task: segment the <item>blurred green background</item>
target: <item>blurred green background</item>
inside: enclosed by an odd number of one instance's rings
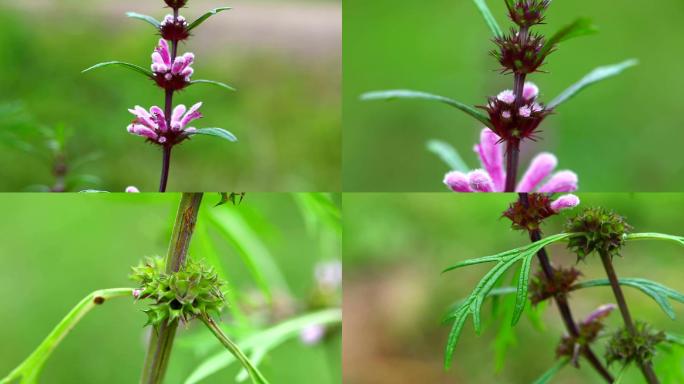
[[[6,235],[0,245],[0,287],[4,298],[0,318],[0,378],[4,376],[30,353],[77,302],[95,289],[136,286],[127,278],[131,267],[147,256],[162,255],[166,252],[180,195],[122,194],[53,195],[9,194],[0,198],[0,209],[3,215],[0,231]],[[266,327],[308,312],[316,283],[313,270],[318,263],[340,260],[341,244],[334,212],[339,205],[339,196],[273,194],[247,194],[241,205],[214,207],[219,201],[219,194],[205,194],[190,252],[190,257],[205,257],[223,270],[228,277],[232,308],[238,307],[254,327]],[[132,300],[116,299],[89,313],[64,340],[46,364],[40,383],[133,383],[138,381],[146,349],[145,338],[149,328],[142,328],[147,317],[142,311],[146,304],[134,304]],[[268,354],[260,366],[273,384],[313,382],[327,384],[341,383],[341,331],[328,328],[328,337],[316,345],[305,345],[296,336]],[[201,323],[194,322],[186,329],[181,326],[172,355],[166,383],[181,383],[206,357],[220,352],[222,348]],[[257,267],[267,276],[283,276],[283,283],[269,277],[274,302],[268,305],[241,259],[240,249],[210,222],[215,219],[231,228],[233,234],[240,234],[241,246],[251,252]],[[232,365],[200,383],[233,383],[238,370]],[[238,335],[249,330],[225,311],[222,323]],[[331,300],[332,308],[340,305],[339,291]],[[316,207],[329,207],[328,212],[317,212]],[[321,222],[318,218],[330,217],[329,223]]]
[[[498,74],[498,62],[488,54],[493,48],[491,33],[471,0],[433,0],[413,2],[346,0],[344,4],[343,59],[344,188],[350,191],[445,191],[441,181],[448,168],[424,147],[429,139],[440,139],[453,144],[472,168],[481,167],[472,149],[482,127],[470,117],[451,107],[425,101],[361,102],[358,96],[366,91],[388,89],[414,89],[450,97],[472,105],[484,105],[486,98],[512,86],[512,77]],[[629,58],[638,58],[642,63],[620,76],[588,89],[575,99],[563,105],[542,126],[542,141],[522,144],[521,167],[526,167],[535,154],[544,151],[554,152],[559,158],[559,167],[578,172],[581,191],[595,192],[626,191],[682,191],[684,167],[679,151],[684,135],[680,96],[684,83],[681,69],[684,4],[681,0],[663,0],[647,5],[639,1],[610,2],[575,0],[553,2],[548,13],[547,25],[537,29],[549,35],[580,16],[591,18],[600,30],[599,34],[575,39],[562,44],[557,52],[551,55],[545,68],[550,74],[535,74],[530,78],[541,87],[541,100],[547,102],[597,66],[617,63]],[[503,0],[487,0],[489,5],[502,28],[509,28]]]
[[[544,331],[536,330],[525,314],[515,329],[515,345],[510,348],[501,371],[496,374],[495,341],[500,320],[507,325],[511,320],[492,318],[488,302],[483,309],[483,324],[488,324],[481,337],[476,337],[470,320],[466,323],[457,346],[453,368],[445,373],[442,366],[443,352],[450,327],[439,323],[450,305],[469,294],[491,265],[473,266],[442,275],[441,270],[462,260],[493,254],[527,244],[529,240],[526,235],[511,230],[509,221],[499,217],[516,195],[505,195],[417,193],[413,194],[344,194],[344,317],[343,366],[344,382],[350,384],[419,383],[531,383],[553,364],[556,345],[565,330],[554,305],[549,305],[542,313]],[[657,232],[684,235],[681,213],[684,209],[684,194],[581,194],[582,207],[603,206],[624,214],[637,232]],[[640,277],[657,281],[682,292],[684,288],[681,276],[684,248],[671,243],[642,241],[629,243],[622,252],[623,258],[615,258],[615,267],[620,277]],[[659,329],[684,335],[684,305],[674,302],[677,320],[672,322],[651,298],[632,288],[624,288],[625,294],[634,318],[650,321]],[[582,290],[572,293],[570,301],[576,320],[582,319],[601,304],[615,302],[609,287]],[[679,360],[670,361],[662,352],[655,360],[656,370],[663,384],[684,382],[684,349],[679,349]],[[587,363],[582,362],[580,371],[566,367],[551,383],[602,383]],[[576,256],[568,252],[562,243],[547,247],[554,265],[575,265]],[[589,258],[587,262],[579,265],[586,279],[606,278],[599,259]],[[546,234],[559,233],[572,211],[550,219],[542,228]],[[623,383],[643,383],[639,370],[631,366]],[[622,325],[617,311],[607,319],[608,328]],[[597,354],[603,356],[603,347],[596,346]]]
[[[239,92],[229,92],[218,87],[196,85],[183,92],[173,101],[190,105],[202,100],[205,118],[198,122],[198,127],[222,127],[234,133],[240,141],[236,144],[204,136],[174,149],[169,186],[170,191],[222,190],[295,191],[334,191],[340,188],[341,137],[340,126],[340,48],[341,28],[340,3],[334,0],[286,1],[282,0],[246,1],[193,0],[183,13],[190,21],[212,8],[228,5],[234,9],[210,18],[180,50],[196,53],[195,78],[218,80],[235,86]],[[77,133],[70,144],[70,161],[96,152],[100,157],[73,171],[99,177],[99,182],[89,177],[73,186],[74,190],[95,189],[122,191],[127,185],[135,185],[145,191],[157,191],[162,151],[125,131],[133,116],[126,110],[138,104],[147,107],[163,103],[163,91],[132,71],[113,67],[81,75],[82,70],[96,63],[112,60],[128,61],[147,68],[158,38],[150,24],[125,17],[126,10],[147,13],[159,19],[169,12],[161,1],[133,1],[27,0],[18,2],[0,1],[0,104],[20,102],[36,123],[48,126],[65,125]],[[36,156],[3,146],[0,163],[21,165],[3,167],[0,190],[21,191],[33,184],[51,184],[51,171]],[[8,126],[3,126],[0,117],[0,138],[7,143]]]

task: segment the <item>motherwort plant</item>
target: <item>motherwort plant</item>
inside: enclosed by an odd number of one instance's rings
[[[163,152],[159,189],[160,193],[166,191],[170,167],[172,148],[198,134],[214,136],[233,142],[238,141],[233,134],[221,128],[196,128],[190,124],[204,116],[199,112],[203,102],[197,102],[189,108],[182,104],[174,105],[174,94],[196,84],[211,84],[233,91],[232,87],[218,81],[193,79],[195,56],[191,52],[179,54],[179,45],[189,39],[193,30],[213,15],[231,8],[222,7],[211,10],[192,22],[188,22],[180,13],[180,9],[186,6],[187,0],[164,0],[172,12],[160,22],[153,17],[132,12],[126,13],[129,17],[139,19],[149,23],[156,29],[161,37],[151,56],[152,62],[149,70],[134,64],[120,61],[110,61],[97,64],[83,71],[84,72],[111,65],[118,65],[135,71],[145,76],[164,92],[163,106],[153,106],[148,109],[137,105],[129,110],[134,118],[127,128],[129,133],[145,138],[147,142],[159,146]]]
[[[648,384],[659,383],[653,368],[653,357],[660,351],[667,352],[673,343],[684,347],[684,338],[656,330],[643,320],[635,320],[622,291],[623,287],[636,288],[653,299],[673,321],[675,314],[669,299],[684,303],[684,295],[659,283],[641,278],[622,278],[618,276],[613,263],[624,247],[634,240],[665,240],[684,246],[684,237],[655,233],[632,233],[632,227],[619,215],[603,208],[587,208],[567,222],[564,233],[543,237],[541,229],[542,222],[564,210],[579,205],[579,199],[573,195],[567,195],[552,201],[548,194],[535,194],[520,193],[518,198],[502,215],[511,220],[513,229],[525,232],[530,238],[531,244],[491,256],[463,261],[449,268],[445,272],[476,264],[495,263],[494,267],[483,277],[469,296],[455,305],[446,316],[445,321],[454,323],[446,345],[445,368],[450,367],[458,339],[468,317],[472,316],[475,331],[479,334],[482,328],[481,309],[486,299],[512,294],[511,309],[506,315],[502,329],[516,325],[524,311],[530,314],[536,312],[531,308],[551,299],[556,305],[566,330],[556,349],[557,363],[536,382],[545,383],[568,362],[578,368],[582,358],[608,383],[618,382],[609,368],[616,364],[621,366],[621,375],[629,364],[637,364]],[[589,262],[592,257],[599,258],[606,275],[605,279],[581,281],[582,273],[574,267],[566,268],[553,265],[545,247],[558,242],[566,242],[568,248],[577,255],[577,262]],[[574,317],[569,302],[571,292],[581,289],[604,286],[611,287],[616,303],[605,304],[579,322]],[[607,331],[604,321],[616,308],[622,318],[623,328]],[[521,268],[512,275],[517,282],[515,287],[500,286],[505,274],[519,263]],[[604,359],[600,359],[594,351],[601,338],[606,336]],[[531,277],[532,263],[536,257],[540,270]]]
[[[484,169],[471,171],[453,147],[441,141],[430,141],[428,148],[442,158],[453,170],[444,177],[444,183],[454,192],[572,192],[578,188],[577,175],[569,170],[552,175],[546,184],[540,185],[551,173],[558,163],[556,157],[548,152],[534,159],[523,179],[518,181],[520,145],[527,140],[535,141],[541,138],[540,124],[563,103],[588,86],[615,75],[636,64],[636,60],[629,60],[619,64],[596,69],[547,104],[539,100],[539,88],[527,79],[530,75],[540,72],[549,55],[554,52],[562,41],[595,32],[588,19],[579,19],[549,37],[535,32],[534,27],[544,23],[547,9],[550,5],[551,0],[504,0],[509,16],[515,26],[505,33],[492,15],[484,0],[473,0],[481,12],[493,34],[495,49],[490,52],[499,64],[501,73],[513,75],[512,88],[487,98],[485,104],[474,107],[449,98],[428,93],[409,90],[394,90],[370,92],[361,96],[363,100],[421,99],[441,102],[463,111],[485,126],[481,139],[481,144],[475,147]]]

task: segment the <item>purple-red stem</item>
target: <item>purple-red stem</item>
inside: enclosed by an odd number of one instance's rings
[[[571,336],[575,338],[579,336],[579,331],[576,323],[574,319],[566,296],[562,295],[554,295],[554,299],[557,305],[567,331]],[[594,368],[608,383],[612,383],[614,379],[609,371],[603,365],[588,344],[581,350],[585,357]],[[541,248],[537,253],[537,256],[544,275],[548,281],[553,282],[554,278],[553,268],[545,248]],[[531,242],[536,242],[542,239],[541,229],[528,231]],[[529,195],[526,193],[519,193],[519,199],[522,204],[527,207],[529,206]]]
[[[515,192],[519,162],[520,140],[512,140],[507,142],[506,155],[506,175],[505,192]],[[514,81],[515,107],[517,111],[522,106],[524,86],[526,75],[525,73],[514,73]],[[521,41],[527,40],[528,31],[528,27],[521,27],[519,32]]]
[[[163,150],[163,154],[161,176],[159,190],[159,192],[164,192],[166,191],[170,167],[171,151],[174,143],[165,143]],[[167,129],[171,129],[171,119],[173,108],[173,90],[165,90],[165,116]],[[178,41],[172,39],[171,44],[172,49],[171,56],[171,62],[173,63],[177,57],[178,47]],[[174,23],[179,15],[179,10],[175,7],[173,11],[174,17]]]

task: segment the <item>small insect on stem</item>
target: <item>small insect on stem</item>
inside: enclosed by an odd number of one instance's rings
[[[103,304],[105,302],[105,298],[101,296],[96,296],[93,300],[94,304],[99,305]]]

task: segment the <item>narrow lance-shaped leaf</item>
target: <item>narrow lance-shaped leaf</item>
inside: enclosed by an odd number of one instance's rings
[[[205,135],[217,137],[233,142],[237,142],[237,138],[230,132],[224,129],[220,128],[203,128],[187,133],[186,136],[201,135]]]
[[[236,91],[237,90],[233,87],[227,84],[217,81],[201,79],[197,79],[199,80],[194,80],[190,82],[191,85],[196,84],[208,84],[218,86],[225,89],[232,91]]]
[[[441,96],[418,91],[406,90],[388,90],[386,91],[377,91],[366,93],[361,96],[361,100],[367,101],[372,100],[384,100],[407,99],[418,99],[436,101],[452,106],[464,112],[477,120],[491,129],[491,123],[486,114],[473,107],[449,98]]]
[[[529,284],[529,277],[531,266],[532,261],[534,257],[534,253],[526,257],[523,262],[520,272],[517,289],[516,302],[512,318],[511,325],[516,325],[518,322],[525,308],[527,301],[527,295]]]
[[[60,322],[42,342],[24,361],[4,378],[0,379],[0,384],[8,384],[20,379],[21,384],[37,383],[40,374],[44,365],[54,350],[60,343],[85,315],[96,306],[112,298],[123,297],[132,297],[133,288],[115,288],[94,291],[88,295],[77,304]]]
[[[501,29],[496,20],[489,9],[485,1],[486,0],[473,0],[475,4],[481,13],[485,20],[485,21],[495,37],[500,37],[504,34]]]
[[[568,364],[570,360],[566,357],[567,358],[562,358],[556,361],[556,363],[540,377],[534,381],[534,384],[545,384],[549,383],[552,378],[564,367]]]
[[[564,27],[547,40],[539,53],[539,57],[544,57],[549,54],[552,49],[559,43],[573,38],[596,33],[597,30],[590,19],[585,18],[581,18]]]
[[[618,75],[628,68],[638,65],[638,60],[632,59],[613,65],[599,67],[595,69],[579,81],[564,91],[549,103],[548,107],[555,108],[559,105],[570,99],[583,90],[591,85]]]
[[[468,167],[454,147],[447,143],[439,140],[432,140],[427,143],[427,149],[435,154],[443,161],[448,165],[451,170],[459,171],[465,173],[470,171]]]
[[[201,24],[205,21],[210,17],[224,11],[232,9],[233,8],[227,7],[219,7],[207,12],[191,23],[188,27],[188,31],[192,30]]]
[[[658,233],[634,233],[625,235],[625,240],[662,240],[667,241],[674,242],[680,245],[684,246],[684,237]]]
[[[628,286],[638,289],[652,298],[671,319],[675,320],[675,312],[668,300],[669,298],[684,304],[684,295],[674,290],[659,283],[645,279],[637,278],[622,278],[618,280],[620,285]],[[580,282],[572,287],[573,290],[578,289],[603,286],[610,286],[610,281],[607,279],[599,279]]]
[[[82,71],[84,73],[100,68],[113,65],[117,65],[122,66],[125,68],[130,69],[137,72],[142,74],[150,78],[154,78],[154,74],[151,71],[141,67],[134,64],[129,63],[120,61],[110,61],[108,62],[99,63],[88,68]]]
[[[161,27],[161,23],[157,20],[154,17],[134,12],[127,12],[126,15],[127,17],[132,18],[138,19],[146,22],[152,25],[156,28],[158,29]]]

